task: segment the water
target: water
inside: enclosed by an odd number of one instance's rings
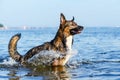
[[[8,51],[7,46],[8,48],[8,43],[10,39],[12,36],[13,35],[17,33],[22,33],[22,36],[17,46],[18,46],[18,51],[23,55],[31,48],[38,45],[50,40],[53,39],[57,30],[57,28],[42,28],[38,30],[0,30],[0,80],[61,80],[59,79],[64,80],[120,80],[120,34],[120,28],[118,27],[114,27],[104,28],[106,27],[96,28],[93,27],[89,28],[85,28],[81,34],[74,36],[74,39],[73,50],[75,53],[73,57],[69,60],[68,64],[64,67],[49,67],[41,66],[35,67],[25,66],[21,66],[9,57]]]

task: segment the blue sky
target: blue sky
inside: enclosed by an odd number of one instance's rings
[[[9,27],[19,27],[23,26],[44,27],[55,27],[59,26],[59,23],[60,13],[63,13],[66,17],[67,19],[71,19],[73,15],[74,17],[75,15],[75,20],[78,24],[83,25],[87,27],[88,26],[120,26],[120,0],[0,0],[0,22]]]

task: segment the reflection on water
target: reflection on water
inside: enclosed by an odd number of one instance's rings
[[[8,72],[9,80],[21,80],[22,78],[22,80],[26,79],[30,80],[34,79],[31,77],[34,77],[39,80],[39,79],[44,80],[70,80],[70,75],[65,67],[60,66],[58,67],[48,67],[36,66],[38,67],[32,66],[31,67],[29,66],[30,67],[26,66],[28,67],[15,68],[15,66],[10,68],[14,68],[15,69],[10,69],[9,67],[9,74]],[[20,74],[20,70],[25,70],[26,72],[26,68],[30,70],[28,71],[27,69],[27,73],[21,72],[24,74]]]
[[[32,71],[27,74],[27,76],[44,76],[43,79],[46,80],[69,80],[69,75],[66,69],[67,68],[60,66],[62,67],[52,67],[38,68],[40,67],[36,68],[33,68]]]

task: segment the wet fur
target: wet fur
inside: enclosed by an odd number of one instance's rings
[[[49,50],[57,51],[62,52],[60,53],[64,55],[65,56],[61,58],[53,59],[53,60],[51,64],[51,66],[60,66],[58,65],[62,66],[65,65],[67,61],[68,61],[70,56],[68,55],[66,55],[69,50],[71,50],[72,45],[73,41],[73,36],[76,34],[80,33],[83,29],[83,27],[78,25],[74,22],[74,18],[71,20],[66,21],[68,20],[66,20],[64,15],[61,12],[60,21],[60,25],[56,35],[54,39],[49,42],[47,42],[41,45],[35,47],[29,50],[24,56],[20,55],[18,51],[17,50],[17,43],[21,36],[21,34],[17,34],[12,37],[9,43],[8,47],[10,56],[16,61],[22,63],[26,63],[27,61],[28,60],[34,56],[35,55],[44,50],[50,51]]]

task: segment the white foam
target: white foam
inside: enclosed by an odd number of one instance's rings
[[[2,63],[0,64],[9,65],[13,65],[17,63],[16,61],[11,58],[7,58],[9,59],[4,59]]]

